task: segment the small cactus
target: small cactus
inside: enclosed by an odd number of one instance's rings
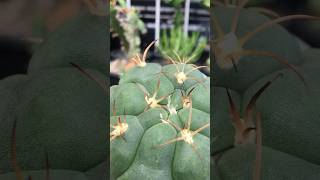
[[[133,60],[137,65],[121,76],[119,84],[110,88],[110,112],[114,112],[110,116],[111,179],[123,180],[126,179],[157,179],[161,180],[180,179],[204,180],[210,178],[210,161],[209,157],[210,151],[210,143],[209,139],[210,135],[209,125],[210,117],[209,112],[210,108],[209,104],[210,94],[210,78],[206,76],[197,69],[201,68],[191,64],[187,64],[188,59],[178,57],[177,61],[172,60],[172,64],[161,67],[160,65],[146,62],[147,52],[154,42],[149,45],[142,57],[138,56]]]

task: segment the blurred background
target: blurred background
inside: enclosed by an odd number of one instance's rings
[[[133,66],[130,59],[138,54],[142,54],[144,50],[152,41],[157,40],[156,44],[156,48],[152,47],[148,54],[147,62],[154,62],[164,64],[170,63],[169,56],[174,60],[178,59],[178,55],[182,58],[191,58],[190,62],[197,64],[206,64],[209,56],[209,44],[208,42],[210,29],[209,6],[209,0],[121,0],[117,0],[111,7],[111,31],[110,35],[111,41],[111,62],[110,71],[112,75],[111,84],[113,84],[113,79]]]
[[[32,55],[32,49],[41,43],[46,35],[48,33],[56,29],[66,21],[76,15],[80,11],[92,5],[90,0],[81,0],[83,1],[75,0],[1,0],[0,3],[0,79],[13,74],[20,74],[26,73],[28,63]]]
[[[209,56],[209,47],[208,43],[209,35],[209,0],[111,0],[111,31],[110,35],[111,39],[111,72],[116,83],[117,77],[128,66],[129,60],[132,56],[143,52],[144,48],[155,39],[158,39],[158,46],[157,50],[151,49],[148,60],[164,64],[166,63],[167,56],[175,56],[172,51],[176,51],[180,56],[193,57],[193,62],[197,64],[207,65]],[[79,11],[88,5],[89,0],[1,0],[0,6],[0,79],[11,74],[21,73],[25,73],[28,62],[32,55],[32,48],[42,41],[46,33],[54,30],[67,20],[75,15]],[[297,14],[308,14],[316,16],[320,16],[320,0],[251,0],[250,6],[266,7],[276,12],[280,15]],[[295,34],[308,44],[314,47],[320,47],[320,22],[314,21],[292,21],[283,24],[289,31]]]
[[[320,0],[251,0],[251,6],[256,6],[265,7],[274,11],[278,13],[280,16],[294,14],[306,14],[316,16],[320,16]],[[297,21],[292,21],[282,24],[291,32],[299,37],[304,41],[310,45],[314,47],[320,47],[320,21],[303,21],[299,20]]]

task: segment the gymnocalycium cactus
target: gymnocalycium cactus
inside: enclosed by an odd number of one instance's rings
[[[197,69],[201,68],[188,63],[188,59],[179,57],[177,62],[173,60],[171,64],[162,67],[158,64],[146,62],[148,49],[156,42],[152,42],[146,49],[142,57],[138,56],[133,60],[137,65],[126,72],[121,76],[119,84],[110,88],[110,112],[112,112],[110,119],[111,179],[124,180],[128,179],[151,180],[169,180],[173,179],[182,180],[204,180],[210,178],[210,132],[209,125],[210,117],[209,113],[210,109],[209,101],[210,97],[210,78],[206,76]]]
[[[215,79],[213,99],[216,108],[213,108],[214,119],[213,124],[214,128],[212,157],[213,168],[210,172],[214,179],[263,180],[283,179],[298,180],[316,180],[320,178],[319,143],[319,91],[319,70],[320,64],[316,61],[319,57],[319,50],[302,48],[296,38],[276,23],[293,18],[319,19],[319,18],[303,15],[294,15],[286,17],[282,17],[272,20],[255,11],[241,8],[249,1],[243,1],[236,1],[238,6],[229,5],[214,8],[213,12],[215,16],[214,24],[216,28],[227,32],[231,29],[231,33],[224,34],[217,39],[213,47],[216,57],[214,67]],[[279,63],[269,59],[276,59],[287,67],[281,68]],[[233,19],[233,23],[225,24],[226,19]],[[235,42],[248,41],[245,45]],[[249,57],[241,55],[253,55],[259,57]],[[243,39],[239,41],[238,37],[246,37]],[[273,25],[267,29],[263,28]],[[248,36],[253,38],[248,40]]]
[[[106,104],[108,95],[94,82],[85,77],[76,69],[68,63],[73,62],[79,64],[87,71],[101,79],[106,79],[106,62],[107,34],[105,30],[106,24],[106,18],[93,15],[87,11],[83,11],[73,18],[66,22],[55,31],[47,34],[45,41],[36,48],[28,68],[28,75],[14,75],[0,80],[0,125],[1,129],[0,134],[0,176],[1,180],[23,179],[43,180],[46,176],[46,172],[50,171],[49,176],[51,180],[71,179],[80,180],[97,180],[106,179],[107,153],[107,145],[105,141],[107,114]],[[12,136],[12,129],[16,125],[14,142]],[[49,163],[49,169],[45,168],[47,158]],[[17,172],[17,165],[19,165],[20,172]],[[14,143],[17,147],[12,148]]]

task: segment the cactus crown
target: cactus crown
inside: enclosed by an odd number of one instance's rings
[[[181,57],[176,53],[177,60],[169,59],[172,63],[162,67],[158,64],[146,62],[148,52],[151,47],[157,41],[153,41],[145,50],[142,56],[136,55],[132,60],[136,65],[124,73],[120,79],[119,85],[111,87],[110,98],[114,101],[115,113],[110,117],[111,121],[111,130],[110,134],[111,146],[111,179],[131,178],[142,179],[148,178],[153,179],[157,178],[168,179],[175,177],[175,179],[209,179],[210,166],[209,161],[209,115],[207,111],[208,107],[204,108],[200,106],[199,97],[209,101],[209,91],[203,92],[202,89],[205,86],[209,79],[197,69],[203,68],[189,63],[190,58]],[[141,174],[137,173],[141,167],[145,167],[163,172],[157,175],[146,170]],[[122,165],[116,164],[122,159],[122,162],[129,162]],[[186,160],[192,160],[194,164],[185,163]],[[126,154],[121,153],[126,149],[129,149]],[[127,112],[120,112],[123,108]],[[165,164],[162,168],[161,164]]]
[[[164,151],[166,153],[165,157],[176,157],[166,161],[164,157],[152,162],[149,166],[157,166],[151,168],[158,168],[163,171],[162,178],[167,179],[167,175],[170,174],[178,179],[209,179],[210,166],[209,161],[210,145],[208,128],[210,125],[209,115],[207,111],[203,112],[197,101],[198,96],[208,96],[201,99],[209,100],[209,91],[203,92],[198,89],[205,85],[204,82],[209,80],[197,69],[202,68],[188,63],[189,59],[185,58],[181,58],[177,55],[178,61],[172,61],[172,64],[161,67],[159,65],[151,63],[146,63],[147,52],[155,42],[154,40],[145,50],[142,57],[138,55],[132,60],[137,66],[130,69],[122,76],[119,85],[110,88],[120,88],[115,91],[110,90],[110,98],[113,102],[112,111],[110,118],[111,168],[111,179],[119,179],[130,176],[140,178],[150,177],[151,179],[155,178],[155,174],[145,171],[143,176],[135,172],[142,166],[147,166],[146,161],[149,159],[159,158]],[[86,76],[99,84],[102,88],[106,90],[104,84],[76,64],[70,63]],[[187,160],[194,161],[194,164],[187,164],[183,162]],[[120,162],[129,162],[122,165],[116,165]],[[127,149],[130,151],[124,154],[120,153]],[[166,164],[165,167],[160,167],[160,164]],[[147,152],[143,149],[148,147]]]

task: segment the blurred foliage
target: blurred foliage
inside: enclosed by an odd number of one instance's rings
[[[185,35],[183,30],[184,16],[183,12],[181,7],[185,1],[183,0],[162,0],[175,8],[175,12],[173,20],[173,28],[169,30],[163,30],[161,33],[159,48],[161,56],[165,58],[171,57],[173,60],[177,60],[177,54],[182,57],[186,57],[191,58],[190,63],[198,61],[204,50],[207,44],[207,40],[203,37],[200,37],[200,32],[192,32],[191,34]],[[210,6],[210,0],[202,0],[201,2],[206,6]]]
[[[175,7],[179,7],[182,3],[183,2],[185,1],[183,0],[163,0],[163,2],[164,2],[171,5],[171,6]]]
[[[210,7],[210,0],[203,0],[201,1],[204,6],[209,7]]]
[[[123,0],[119,0],[114,3],[114,4],[110,6],[110,12],[111,30],[113,34],[119,37],[122,44],[122,50],[126,52],[128,57],[130,57],[140,53],[140,43],[141,45],[140,33],[146,33],[147,30],[143,21],[140,19],[138,11],[135,8],[126,6],[126,2]]]
[[[185,0],[162,0],[166,3],[173,7],[174,7],[175,11],[174,9],[175,14],[174,12],[173,22],[176,27],[179,26],[181,26],[183,23],[184,15],[182,11],[181,10],[181,6],[184,1]]]
[[[200,33],[198,32],[193,32],[192,31],[191,36],[186,36],[183,31],[182,27],[175,27],[169,30],[163,30],[161,34],[160,42],[159,46],[160,54],[165,58],[171,57],[174,60],[176,60],[177,54],[182,57],[186,57],[191,58],[190,63],[197,61],[200,57],[204,50],[207,44],[207,42],[206,38],[202,37],[200,37]]]

